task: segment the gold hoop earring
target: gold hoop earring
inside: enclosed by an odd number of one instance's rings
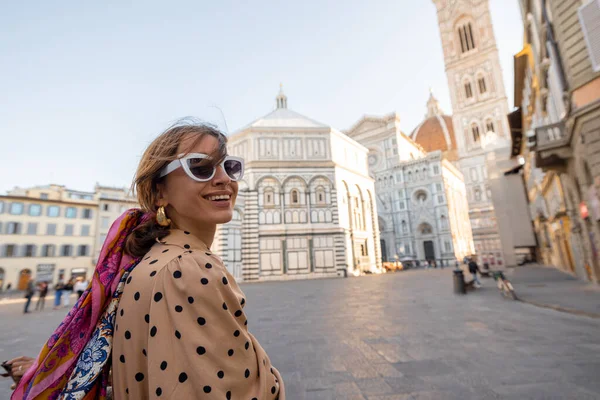
[[[170,226],[171,222],[171,220],[167,217],[164,206],[162,206],[158,208],[156,215],[156,219],[157,223],[161,226],[166,227]]]

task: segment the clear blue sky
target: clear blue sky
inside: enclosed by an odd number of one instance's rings
[[[342,130],[348,128],[364,114],[400,113],[402,128],[408,134],[423,118],[430,86],[447,112],[451,111],[435,9],[431,1],[354,0],[283,2],[257,0],[251,2],[183,1],[116,1],[94,2],[56,1],[6,2],[0,13],[3,38],[0,42],[0,132],[2,139],[0,193],[13,188],[55,183],[81,190],[92,190],[95,182],[112,186],[129,186],[143,149],[158,133],[180,117],[194,116],[224,125],[215,105],[222,110],[230,133],[272,110],[280,82],[288,98],[289,108]],[[492,15],[509,101],[512,108],[512,56],[522,48],[522,27],[517,0],[491,0]]]

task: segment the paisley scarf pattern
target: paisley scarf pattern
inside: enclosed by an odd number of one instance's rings
[[[10,398],[13,400],[49,399],[53,400],[64,399],[106,399],[110,367],[110,361],[115,314],[122,291],[123,284],[132,269],[139,263],[140,259],[125,254],[124,249],[127,236],[139,225],[151,217],[138,209],[132,209],[127,211],[113,223],[105,241],[90,285],[45,344],[33,365],[25,374]]]

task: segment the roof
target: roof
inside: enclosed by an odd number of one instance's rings
[[[435,115],[426,119],[411,133],[411,137],[415,142],[419,144],[428,152],[439,150],[443,152],[457,149],[456,139],[453,128],[452,116],[444,115]]]
[[[309,118],[292,110],[285,108],[277,108],[277,109],[266,115],[254,121],[240,130],[241,131],[251,128],[329,128],[329,126]]]

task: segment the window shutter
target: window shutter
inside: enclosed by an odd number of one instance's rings
[[[0,257],[6,257],[6,245],[4,244],[0,244]]]
[[[582,28],[587,46],[588,51],[593,69],[597,72],[600,71],[600,0],[592,0],[581,6],[578,10],[579,18]]]

